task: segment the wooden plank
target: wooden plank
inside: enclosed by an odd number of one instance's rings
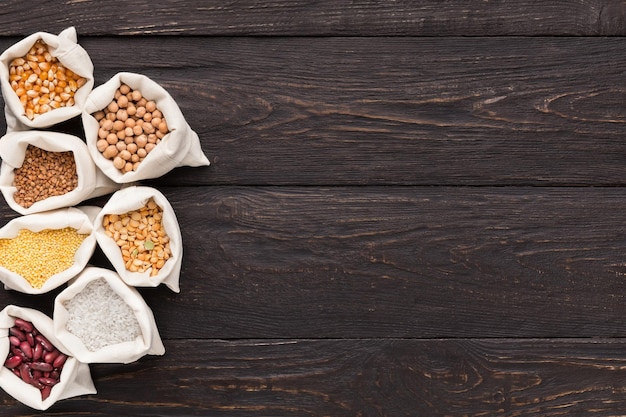
[[[97,85],[122,70],[144,73],[164,85],[179,103],[191,126],[200,134],[203,148],[213,162],[209,168],[179,170],[155,182],[162,185],[196,184],[289,185],[626,185],[626,142],[621,140],[626,114],[624,110],[623,66],[619,64],[626,42],[623,38],[318,38],[200,38],[156,37],[148,38],[86,38],[83,43],[95,63]]]
[[[105,7],[94,0],[74,0],[54,5],[11,2],[3,5],[3,12],[0,16],[0,35],[9,36],[29,34],[39,30],[58,32],[72,24],[84,35],[212,35],[315,36],[375,35],[430,36],[575,35],[624,35],[626,31],[625,19],[626,7],[622,2],[614,0],[600,0],[581,1],[561,0],[549,2],[492,0],[488,2],[477,0],[445,2],[434,0],[415,2],[404,0],[391,2],[343,1],[326,0],[313,2],[283,0],[259,3],[252,0],[231,2],[215,1],[180,1],[130,3],[118,0],[109,1]]]
[[[548,416],[576,415],[597,416],[613,416],[622,413],[626,404],[626,343],[621,340],[349,340],[285,340],[224,341],[183,340],[167,341],[165,357],[147,357],[128,365],[92,365],[92,372],[99,394],[60,401],[47,412],[36,413],[42,416],[64,415],[97,417],[120,415],[147,416],[156,414],[166,416],[278,416],[479,416],[483,415]],[[30,415],[31,411],[0,391],[4,412],[13,415]]]
[[[180,294],[175,294],[165,288],[141,290],[159,322],[165,338],[344,338],[408,337],[413,338],[471,337],[614,337],[623,335],[626,322],[626,265],[624,255],[625,196],[620,188],[450,187],[223,187],[161,188],[175,209],[183,233],[184,249]],[[0,304],[32,305],[44,311],[51,311],[53,295],[34,297],[0,291]],[[5,219],[8,209],[2,206]]]

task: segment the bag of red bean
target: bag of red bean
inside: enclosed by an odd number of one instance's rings
[[[76,276],[85,268],[94,252],[97,244],[93,230],[93,222],[99,211],[99,207],[85,206],[60,209],[18,217],[12,220],[0,229],[0,279],[6,288],[29,294],[42,294],[57,288]]]
[[[53,319],[55,334],[68,348],[73,356],[85,363],[129,363],[137,360],[145,355],[163,355],[165,350],[158,331],[152,311],[136,289],[125,284],[115,272],[103,268],[89,267],[84,270],[71,284],[55,298]]]
[[[128,183],[162,176],[176,167],[185,166],[207,166],[210,162],[203,153],[198,136],[187,123],[179,107],[171,95],[160,85],[144,75],[125,72],[120,72],[104,84],[93,89],[87,100],[82,117],[87,145],[95,162],[105,174],[118,183]]]
[[[0,157],[2,161],[0,168],[0,190],[11,208],[21,214],[29,214],[76,205],[90,198],[104,195],[114,191],[120,187],[101,172],[95,165],[84,142],[77,137],[67,134],[56,132],[32,130],[8,133],[0,139]]]
[[[46,410],[57,401],[73,397],[96,393],[88,364],[78,361],[55,335],[53,320],[41,312],[31,309],[8,304],[0,313],[0,355],[4,364],[0,370],[0,387],[17,400],[33,409]]]
[[[0,56],[0,84],[5,103],[5,111],[8,131],[36,128],[46,128],[80,115],[86,99],[94,85],[93,64],[88,54],[77,42],[77,35],[74,27],[69,27],[57,35],[44,32],[34,33],[8,48]]]
[[[94,231],[98,244],[122,279],[129,285],[139,287],[155,287],[163,283],[175,292],[179,292],[179,280],[183,251],[181,231],[174,210],[164,195],[154,188],[142,186],[133,186],[116,191],[104,206],[94,221]]]

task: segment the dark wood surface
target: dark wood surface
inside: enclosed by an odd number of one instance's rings
[[[153,310],[167,351],[163,357],[145,357],[130,365],[91,365],[98,394],[61,401],[41,416],[550,416],[576,415],[614,416],[626,413],[626,234],[625,60],[626,6],[622,1],[294,2],[106,2],[85,1],[51,4],[47,2],[5,2],[0,12],[0,50],[37,30],[57,32],[73,24],[95,65],[96,85],[120,71],[142,72],[162,84],[176,99],[210,159],[211,167],[176,169],[164,177],[144,182],[161,190],[173,205],[182,229],[185,250],[179,295],[164,288],[140,290]],[[50,314],[55,292],[37,297],[4,290],[0,302],[33,307]],[[2,415],[29,416],[35,412],[1,391]],[[0,226],[18,216],[1,201]],[[101,252],[95,254],[93,264],[108,266]],[[57,127],[73,132],[75,123]]]

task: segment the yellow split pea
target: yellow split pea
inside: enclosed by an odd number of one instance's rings
[[[68,227],[61,229],[46,229],[39,232],[33,232],[27,229],[20,230],[17,236],[11,239],[0,239],[0,265],[24,277],[32,287],[37,289],[41,288],[48,278],[73,266],[75,253],[88,235],[78,233],[76,229]]]
[[[103,225],[106,235],[113,239],[121,251],[125,267],[129,271],[142,273],[150,270],[150,277],[156,276],[167,260],[171,257],[170,240],[162,224],[163,211],[151,198],[147,204],[139,209],[122,214],[108,214],[103,217]]]

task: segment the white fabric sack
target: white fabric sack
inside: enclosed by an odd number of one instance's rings
[[[32,130],[20,132],[11,132],[0,138],[0,157],[2,161],[0,168],[0,191],[11,208],[21,214],[29,214],[76,205],[88,199],[104,195],[119,189],[119,185],[115,183],[103,174],[96,166],[91,158],[84,142],[80,138],[64,133]],[[51,152],[60,152],[73,151],[78,177],[78,186],[73,190],[63,195],[53,196],[37,202],[27,208],[21,206],[12,198],[17,188],[13,185],[14,177],[14,169],[22,166],[28,145],[32,145]]]
[[[61,370],[60,382],[53,387],[48,398],[43,400],[39,389],[25,382],[3,365],[0,369],[0,387],[10,395],[22,403],[34,409],[41,410],[46,410],[56,402],[60,400],[78,396],[96,393],[88,364],[79,362],[76,358],[71,356],[70,352],[54,334],[53,320],[41,312],[31,309],[12,305],[8,305],[0,313],[0,357],[6,358],[10,350],[10,344],[8,334],[8,329],[14,326],[15,318],[20,318],[29,322],[59,350],[69,356]]]
[[[53,319],[55,335],[63,342],[77,359],[85,363],[129,363],[137,360],[146,354],[155,355],[162,355],[166,352],[160,337],[152,311],[137,290],[125,284],[115,272],[106,269],[95,267],[88,267],[64,290],[55,298]],[[134,313],[142,333],[134,340],[108,345],[94,351],[89,350],[80,338],[69,332],[66,326],[69,318],[69,314],[63,303],[69,301],[78,294],[91,282],[100,279],[104,279],[115,293],[124,300]],[[99,312],[101,316],[108,320],[109,310]]]
[[[104,84],[97,87],[91,92],[84,107],[84,111],[82,117],[87,145],[95,162],[105,174],[118,183],[128,183],[162,176],[176,167],[187,166],[206,166],[210,164],[208,158],[203,154],[197,133],[191,129],[174,99],[162,86],[144,75],[126,72],[120,72]],[[113,166],[113,161],[105,158],[96,147],[98,136],[99,124],[92,114],[107,107],[114,98],[115,92],[124,83],[134,90],[139,90],[145,98],[156,102],[157,109],[161,111],[170,131],[152,151],[143,160],[136,171],[124,173]]]
[[[34,33],[8,48],[0,56],[0,84],[5,103],[5,112],[8,131],[46,128],[73,118],[80,115],[85,102],[94,85],[93,64],[88,54],[77,42],[77,34],[74,27],[69,27],[57,35],[41,32]],[[68,107],[61,107],[39,115],[32,120],[26,117],[24,108],[9,82],[9,66],[12,60],[26,55],[37,40],[42,40],[47,44],[50,54],[66,67],[87,80],[85,84],[77,90],[74,97],[75,105]]]
[[[22,276],[1,266],[0,267],[0,281],[4,282],[5,288],[29,294],[40,294],[48,292],[62,285],[80,273],[85,267],[94,253],[97,243],[94,233],[93,221],[99,212],[99,207],[86,206],[82,207],[58,209],[43,213],[38,213],[16,218],[12,220],[0,229],[0,238],[15,238],[21,229],[27,229],[33,232],[38,232],[45,229],[60,229],[68,227],[76,229],[78,234],[88,234],[74,255],[74,262],[71,267],[54,275],[47,279],[41,288],[35,288]],[[28,259],[31,255],[24,252],[24,257]]]
[[[114,193],[102,209],[94,221],[95,234],[98,244],[123,280],[129,285],[139,287],[155,287],[162,283],[166,285],[174,292],[179,292],[179,281],[183,251],[181,231],[174,210],[164,195],[154,188],[143,186],[132,186],[120,190]],[[104,232],[103,219],[106,214],[124,214],[138,209],[144,206],[152,197],[163,212],[162,221],[162,226],[170,239],[171,256],[165,263],[156,276],[150,277],[151,268],[143,273],[129,271],[125,267],[121,251],[115,241]]]

